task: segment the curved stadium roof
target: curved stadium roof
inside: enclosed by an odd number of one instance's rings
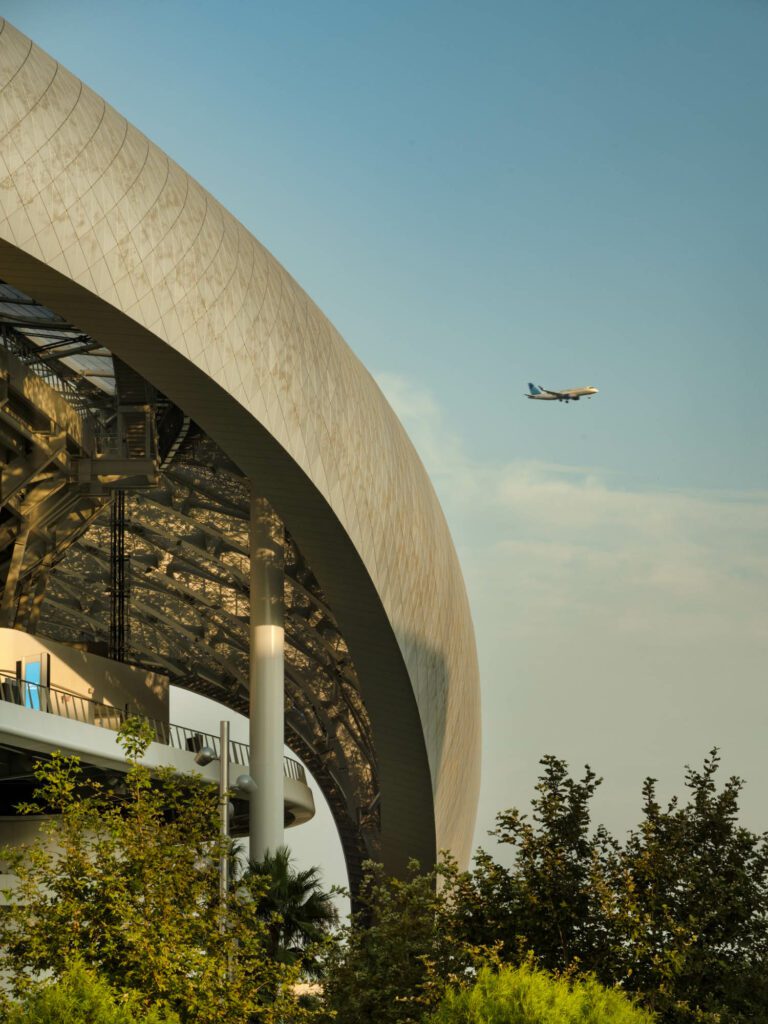
[[[248,480],[268,499],[287,529],[286,742],[306,760],[330,802],[353,877],[362,856],[375,856],[396,872],[414,855],[427,864],[442,847],[468,857],[479,785],[479,685],[473,629],[458,561],[432,486],[406,434],[370,375],[309,297],[256,239],[185,172],[88,88],[6,22],[0,30],[0,327],[10,400],[0,411],[5,463],[24,458],[43,468],[3,503],[0,513],[0,573],[5,582],[0,621],[66,641],[99,644],[108,636],[109,489],[93,485],[84,469],[103,447],[119,406],[141,435],[141,409],[151,410],[156,473],[128,487],[125,517],[131,555],[129,660],[165,671],[174,682],[247,714]],[[29,421],[43,409],[49,420],[47,431]]]

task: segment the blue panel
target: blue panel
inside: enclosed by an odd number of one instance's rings
[[[24,686],[25,700],[25,706],[39,710],[41,706],[40,694],[41,672],[41,663],[39,659],[26,661],[24,672],[24,682],[37,685]]]

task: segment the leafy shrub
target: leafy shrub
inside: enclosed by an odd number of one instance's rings
[[[171,1010],[166,1013],[151,1008],[145,1011],[132,1008],[130,1001],[119,1000],[109,983],[84,967],[81,963],[76,962],[57,980],[34,986],[21,1000],[10,1005],[2,1020],[4,1024],[84,1024],[178,1024],[178,1017]]]
[[[476,983],[472,987],[449,990],[439,1007],[426,1020],[427,1024],[651,1024],[654,1015],[633,1005],[623,993],[615,989],[607,989],[591,978],[576,980],[552,976],[527,964],[517,968],[503,967],[497,972],[485,967],[479,972]]]

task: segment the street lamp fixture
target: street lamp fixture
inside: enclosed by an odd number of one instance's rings
[[[204,746],[195,753],[194,760],[199,766],[204,767],[218,759],[218,756],[213,748],[208,746]]]
[[[235,781],[235,789],[243,792],[249,795],[258,789],[257,783],[255,781],[249,774],[241,774]]]

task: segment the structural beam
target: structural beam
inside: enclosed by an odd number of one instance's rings
[[[30,527],[28,523],[23,523],[19,531],[14,544],[11,560],[4,584],[4,588],[0,605],[0,627],[13,626],[16,609],[17,588],[30,534]]]
[[[62,431],[52,438],[50,444],[43,443],[41,434],[39,443],[28,455],[17,458],[1,469],[0,476],[0,505],[4,504],[20,490],[31,482],[55,459],[65,450],[66,442],[66,433]]]

